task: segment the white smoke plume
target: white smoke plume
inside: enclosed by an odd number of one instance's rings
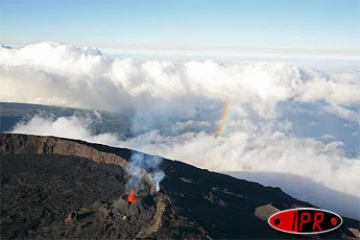
[[[133,152],[130,159],[130,163],[126,169],[126,171],[131,177],[126,185],[128,191],[132,189],[137,191],[143,188],[143,176],[146,174],[154,185],[156,191],[160,191],[160,183],[163,179],[165,177],[165,173],[160,169],[160,165],[163,159],[158,156],[151,156],[138,152]],[[146,172],[142,171],[145,170]]]
[[[264,171],[279,175],[300,176],[316,183],[313,187],[319,190],[320,186],[359,198],[360,180],[359,137],[360,75],[359,68],[333,67],[300,67],[300,65],[269,62],[244,62],[186,61],[142,60],[130,58],[109,57],[96,50],[84,49],[52,42],[32,45],[19,49],[0,48],[0,75],[2,86],[0,101],[48,104],[125,112],[128,108],[135,111],[132,121],[134,135],[122,142],[110,133],[91,135],[83,120],[76,117],[46,118],[38,116],[28,122],[20,123],[12,132],[59,136],[130,148],[152,154],[183,161],[199,167],[215,171],[250,172],[255,174]],[[344,204],[341,210],[329,203],[326,207],[359,219],[358,211],[349,209],[354,205]],[[273,180],[262,178],[260,183],[291,189],[283,179]],[[308,196],[306,188],[300,188],[290,194],[301,200]],[[320,206],[321,200],[328,203],[327,196],[316,197],[316,204]],[[232,114],[222,114],[227,107]],[[219,125],[223,125],[225,130],[219,132]]]

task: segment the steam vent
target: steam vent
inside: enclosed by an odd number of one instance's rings
[[[279,211],[294,207],[312,207],[311,205],[293,198],[278,188],[265,187],[259,184],[208,171],[191,166],[178,161],[164,160],[159,167],[165,174],[158,192],[144,169],[138,189],[129,188],[128,182],[132,177],[125,170],[132,164],[129,160],[134,151],[127,149],[116,148],[74,140],[51,137],[9,134],[0,134],[1,160],[1,239],[30,239],[34,238],[57,239],[137,239],[145,238],[168,239],[286,239],[298,237],[275,231],[268,225],[267,220],[270,215]],[[297,238],[354,239],[359,236],[359,221],[344,218],[344,224],[333,232],[310,237],[302,236]]]

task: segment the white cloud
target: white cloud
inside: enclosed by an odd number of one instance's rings
[[[65,117],[54,118],[44,117],[39,115],[35,115],[30,121],[26,122],[19,122],[14,128],[14,132],[37,135],[52,136],[56,136],[66,138],[84,140],[95,143],[99,143],[108,145],[113,146],[118,146],[119,140],[115,136],[109,133],[101,134],[93,136],[90,132],[88,128],[94,120],[88,117],[81,117],[77,116]]]
[[[321,138],[325,140],[332,140],[336,138],[335,136],[328,134],[324,134]]]
[[[360,121],[360,116],[359,112],[351,110],[341,106],[332,104],[324,107],[324,110],[341,118],[346,119],[359,123]]]
[[[193,100],[200,98],[228,100],[234,100],[239,103],[248,105],[257,113],[266,118],[274,118],[276,114],[275,110],[277,103],[295,98],[299,102],[310,102],[325,101],[333,109],[341,107],[348,111],[347,106],[360,103],[359,86],[359,73],[354,71],[343,73],[338,71],[333,73],[329,77],[321,72],[281,63],[260,62],[256,63],[222,63],[211,61],[187,61],[183,62],[150,60],[139,60],[107,57],[95,49],[79,48],[52,42],[45,42],[16,49],[0,48],[0,67],[2,86],[0,101],[15,101],[45,104],[52,104],[86,108],[96,108],[108,110],[117,110],[158,100],[171,102],[176,98],[184,99],[196,96]],[[338,113],[343,117],[354,120],[353,113]]]
[[[311,49],[299,49],[263,48],[241,47],[208,46],[200,45],[180,45],[166,44],[162,43],[161,45],[154,45],[124,44],[115,48],[101,48],[106,52],[110,54],[123,55],[130,55],[135,56],[138,58],[147,58],[155,56],[158,58],[166,58],[171,59],[178,58],[205,59],[267,59],[271,60],[276,59],[287,60],[310,61],[308,60],[321,62],[325,60],[337,60],[337,64],[342,61],[359,63],[360,57],[360,51],[352,50],[343,50],[325,49],[321,50]]]
[[[325,78],[325,76],[315,75],[313,81],[306,81],[299,85],[298,87],[300,91],[299,97],[298,97],[300,101],[308,102],[312,102],[320,100],[324,100],[330,103],[338,105],[348,106],[354,104],[359,104],[360,100],[360,76],[355,74],[351,75],[348,73],[345,75],[337,74],[330,80]]]

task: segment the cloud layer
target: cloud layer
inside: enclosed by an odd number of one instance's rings
[[[346,118],[353,118],[354,112],[345,107],[360,103],[359,88],[359,72],[350,72],[334,71],[325,73],[310,69],[301,69],[295,66],[281,63],[222,63],[211,61],[188,61],[184,62],[149,60],[143,61],[130,58],[110,58],[95,49],[79,48],[54,42],[46,42],[15,49],[0,47],[0,69],[3,88],[0,97],[0,101],[17,101],[30,103],[51,104],[77,107],[116,110],[157,100],[170,102],[182,98],[200,98],[222,100],[234,99],[241,104],[249,104],[252,109],[263,117],[275,117],[274,108],[278,102],[293,99],[299,102],[311,103],[322,101],[326,102],[327,110]]]
[[[128,58],[109,57],[94,49],[83,49],[48,41],[18,49],[0,48],[0,69],[2,86],[0,101],[14,101],[126,112],[127,109],[133,109],[135,114],[131,115],[134,136],[122,142],[110,133],[92,136],[88,128],[91,118],[69,117],[51,118],[37,116],[29,121],[17,125],[14,132],[48,135],[80,139],[115,146],[128,147],[173,159],[177,159],[200,167],[218,171],[248,171],[253,172],[266,171],[280,174],[292,174],[304,177],[322,186],[359,197],[360,181],[360,164],[358,144],[360,93],[359,95],[360,72],[352,70],[307,68],[281,63],[258,62],[226,63],[211,61],[177,61],[143,60]],[[295,193],[300,200],[305,190]],[[225,129],[220,135],[217,129],[221,126]]]

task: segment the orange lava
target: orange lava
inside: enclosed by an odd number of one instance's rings
[[[138,200],[138,196],[137,198],[135,191],[132,189],[128,196],[127,200],[128,202],[133,203],[137,201]]]

